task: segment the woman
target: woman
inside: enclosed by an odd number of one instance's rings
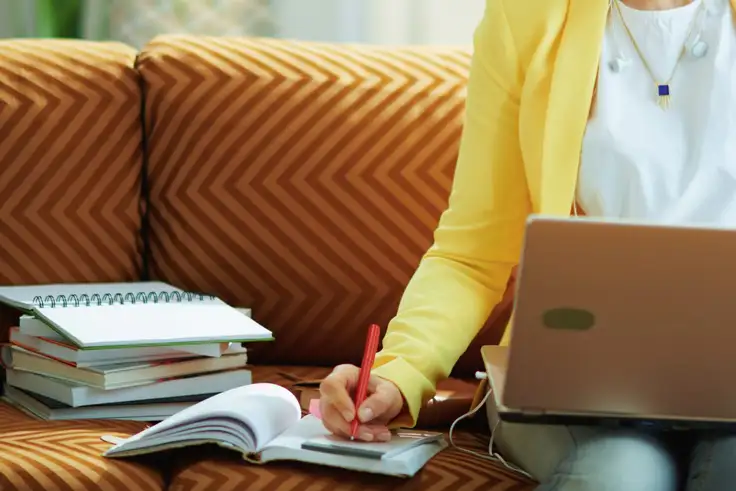
[[[432,245],[407,288],[396,317],[391,322],[375,365],[370,388],[372,395],[357,411],[363,424],[358,438],[377,441],[388,437],[388,425],[413,425],[421,404],[432,395],[438,380],[445,378],[501,298],[519,256],[526,216],[531,212],[562,215],[581,209],[590,215],[678,222],[736,223],[736,76],[736,34],[730,0],[547,0],[488,0],[485,15],[475,33],[475,51],[468,88],[467,115],[449,206],[441,218]],[[541,483],[538,490],[577,491],[674,491],[685,480],[688,491],[722,491],[736,488],[736,437],[720,435],[664,433],[589,428],[502,424],[497,435],[499,449]],[[322,411],[326,426],[336,434],[346,436],[355,411],[348,392],[358,375],[356,366],[341,366],[321,385]],[[508,344],[508,331],[500,344]]]

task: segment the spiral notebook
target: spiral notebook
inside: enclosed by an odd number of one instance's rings
[[[0,287],[0,302],[11,306],[42,321],[64,338],[81,349],[101,349],[158,346],[168,346],[236,342],[270,341],[274,338],[270,331],[215,296],[185,291],[161,282],[139,282],[135,283],[94,283]]]

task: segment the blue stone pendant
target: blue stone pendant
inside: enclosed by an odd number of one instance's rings
[[[658,85],[658,105],[663,109],[667,109],[670,104],[670,86],[667,84]]]

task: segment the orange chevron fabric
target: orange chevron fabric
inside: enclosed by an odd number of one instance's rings
[[[143,49],[138,66],[146,86],[147,129],[150,140],[150,165],[153,275],[188,288],[205,289],[234,304],[252,306],[255,317],[275,332],[276,343],[254,347],[251,358],[257,363],[332,364],[347,361],[359,362],[366,327],[374,322],[385,326],[394,313],[405,286],[432,239],[432,233],[449,195],[462,126],[466,80],[471,54],[466,49],[345,46],[270,39],[241,39],[168,36],[156,39]],[[498,325],[485,342],[498,340]],[[476,368],[480,360],[476,348],[471,355]]]
[[[28,416],[0,401],[0,491],[97,491],[101,490],[116,491],[157,491],[166,489],[162,475],[153,469],[131,461],[101,458],[100,454],[110,445],[99,438],[104,435],[128,437],[142,430],[145,425],[134,422],[114,422],[110,421],[44,422]]]
[[[169,491],[212,491],[246,489],[250,491],[281,491],[301,489],[319,491],[381,491],[390,490],[413,491],[455,491],[459,489],[491,491],[533,491],[537,485],[500,465],[491,463],[487,460],[455,449],[448,449],[437,455],[416,476],[408,480],[387,478],[382,476],[357,473],[302,464],[270,464],[259,466],[243,463],[236,454],[222,450],[213,450],[206,459],[192,455],[180,462],[179,470],[174,472]],[[461,432],[453,432],[453,439],[457,445],[482,455],[488,452],[488,437]]]
[[[137,278],[139,217],[138,209],[141,156],[140,98],[136,72],[133,66],[136,51],[120,44],[56,40],[0,40],[0,206],[0,284],[88,281],[112,281],[131,280]]]

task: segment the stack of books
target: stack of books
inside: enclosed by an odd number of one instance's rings
[[[212,296],[188,292],[160,282],[47,285],[0,287],[0,303],[19,310],[18,325],[11,328],[8,345],[2,347],[1,360],[6,372],[1,399],[41,419],[107,419],[160,421],[209,397],[253,382],[247,364],[247,343],[273,340],[272,333],[252,320],[249,309],[237,309]]]

